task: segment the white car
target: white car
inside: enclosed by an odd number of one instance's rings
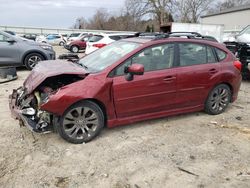
[[[50,34],[46,36],[44,36],[42,35],[37,37],[36,40],[36,42],[44,43],[48,43],[52,45],[58,45],[62,46],[66,43],[66,39],[60,34]]]
[[[246,43],[250,43],[250,25],[249,25],[241,31],[237,36],[236,34],[236,41],[239,42]]]
[[[89,54],[97,50],[98,49],[103,47],[115,41],[119,40],[123,38],[133,37],[136,34],[134,33],[101,33],[99,34],[95,34],[91,37],[90,38],[87,43],[86,47],[85,54]]]
[[[75,40],[79,40],[84,36],[90,34],[85,32],[80,32],[78,33],[74,33],[70,34],[67,40],[67,41],[71,41],[70,42]]]

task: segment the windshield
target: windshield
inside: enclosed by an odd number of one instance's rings
[[[240,35],[245,34],[250,34],[250,25],[249,25],[245,28],[239,33]]]
[[[119,41],[112,43],[94,52],[83,58],[78,63],[87,69],[89,70],[87,71],[94,72],[98,72],[103,70],[109,66],[115,63],[120,59],[140,46],[142,44],[132,42],[122,41]]]
[[[71,33],[69,37],[77,37],[81,34],[79,33],[72,33],[72,35]]]

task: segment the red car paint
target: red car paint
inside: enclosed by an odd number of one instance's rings
[[[82,77],[88,73],[82,68],[77,65],[72,63],[68,61],[59,60],[53,61],[49,60],[51,61],[46,61],[40,62],[27,78],[24,83],[24,86],[27,90],[28,94],[29,94],[47,78],[53,76],[55,76],[65,74],[73,74],[78,75]],[[63,70],[62,68],[63,66]]]
[[[80,40],[76,40],[72,41],[68,44],[64,45],[65,48],[69,50],[72,50],[70,49],[74,46],[77,46],[79,50],[85,50],[86,48],[86,42],[83,38]]]
[[[83,100],[90,100],[94,101],[101,106],[105,113],[107,121],[107,126],[111,127],[143,120],[184,113],[189,112],[198,111],[204,109],[204,103],[211,89],[217,85],[223,83],[227,84],[232,90],[233,95],[232,102],[236,100],[241,82],[241,76],[240,72],[233,64],[235,58],[230,51],[218,43],[200,40],[173,38],[153,41],[147,40],[142,40],[138,39],[126,39],[126,41],[141,42],[142,46],[133,51],[109,67],[98,73],[92,73],[88,75],[84,79],[61,88],[54,95],[50,96],[49,101],[41,106],[41,109],[57,115],[62,116],[66,109],[76,102]],[[221,49],[227,53],[227,57],[221,62],[215,63],[189,66],[185,67],[175,67],[168,69],[153,71],[149,72],[145,72],[143,76],[139,75],[135,75],[133,81],[127,81],[124,76],[113,77],[109,75],[111,71],[125,60],[141,50],[150,46],[170,42],[188,42],[204,44]],[[62,74],[64,73],[59,71],[64,67],[64,63],[60,62],[49,68],[48,73],[39,75],[38,72],[33,71],[25,83],[25,87],[29,88],[30,93],[47,76]],[[87,75],[84,69],[68,66],[67,69],[68,73]],[[44,77],[39,77],[44,74]]]
[[[115,63],[98,73],[89,73],[83,68],[70,62],[64,61],[53,61],[41,62],[31,73],[24,83],[24,87],[27,93],[32,94],[47,78],[51,78],[55,76],[75,75],[81,78],[70,84],[68,84],[51,93],[47,101],[42,103],[39,110],[43,110],[49,112],[58,116],[62,116],[71,105],[83,100],[91,100],[98,104],[103,111],[107,121],[107,126],[111,127],[143,120],[190,112],[197,111],[204,109],[204,104],[211,90],[218,84],[226,84],[232,89],[232,97],[231,102],[236,100],[241,82],[241,75],[239,62],[235,61],[235,57],[223,46],[217,43],[205,41],[188,39],[174,38],[158,40],[142,39],[137,38],[135,39],[126,39],[125,41],[137,42],[141,43],[141,46],[120,59]],[[159,44],[172,43],[182,43],[187,42],[205,44],[223,50],[227,55],[222,61],[215,63],[211,63],[188,66],[183,67],[175,66],[171,68],[146,72],[143,75],[134,75],[133,81],[129,81],[123,76],[119,76],[113,77],[111,73],[119,65],[135,54],[148,47]],[[10,108],[14,117],[28,123],[22,116],[19,116],[20,110],[16,103],[17,101],[17,90],[15,90],[10,98]],[[143,72],[144,67],[135,63],[127,70],[136,72],[140,74]]]

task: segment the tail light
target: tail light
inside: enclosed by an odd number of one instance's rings
[[[242,65],[240,61],[239,60],[235,60],[233,63],[236,68],[240,71],[241,71],[242,67]]]
[[[99,44],[95,44],[92,46],[99,48],[101,48],[107,45],[108,44],[101,43]]]

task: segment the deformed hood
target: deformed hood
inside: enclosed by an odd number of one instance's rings
[[[24,83],[24,87],[26,88],[28,93],[30,93],[40,85],[45,79],[50,77],[64,74],[77,75],[84,77],[88,72],[82,67],[74,63],[68,61],[62,60],[51,60],[47,61],[43,61],[38,63],[27,78]]]

